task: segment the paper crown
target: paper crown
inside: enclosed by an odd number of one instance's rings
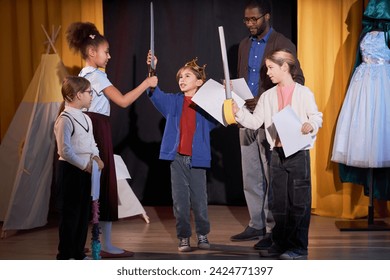
[[[189,67],[194,71],[200,74],[201,79],[205,81],[206,79],[205,66],[206,68],[207,64],[202,65],[204,66],[199,66],[197,63],[198,58],[197,57],[188,62],[183,66],[188,67]]]

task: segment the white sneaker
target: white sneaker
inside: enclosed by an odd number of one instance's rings
[[[180,238],[179,241],[178,250],[181,252],[187,252],[191,251],[190,243],[190,239],[188,238]]]
[[[198,235],[198,248],[201,249],[210,249],[210,244],[208,240],[207,235]]]

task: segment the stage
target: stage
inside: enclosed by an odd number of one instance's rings
[[[191,240],[192,252],[180,254],[177,250],[177,240],[175,232],[175,220],[170,206],[144,207],[150,219],[149,225],[141,216],[126,218],[113,223],[113,243],[117,246],[135,252],[134,256],[127,259],[137,260],[263,260],[253,246],[257,241],[235,242],[230,241],[230,236],[238,233],[244,229],[248,221],[248,215],[246,206],[218,206],[212,205],[208,207],[211,226],[211,231],[208,237],[211,244],[211,250],[197,250],[195,233]],[[386,231],[340,231],[335,224],[339,219],[312,215],[309,236],[309,260],[390,260],[390,233]],[[54,260],[56,255],[58,239],[57,217],[50,215],[48,224],[44,227],[16,232],[7,232],[7,237],[0,240],[0,260]],[[390,224],[390,218],[379,219]],[[88,237],[88,248],[90,237]]]

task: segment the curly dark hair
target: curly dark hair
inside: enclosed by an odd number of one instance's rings
[[[76,52],[79,52],[84,60],[88,57],[88,47],[92,47],[96,48],[102,43],[107,41],[105,37],[99,32],[94,24],[89,22],[73,22],[68,28],[66,32],[66,38],[70,48]]]

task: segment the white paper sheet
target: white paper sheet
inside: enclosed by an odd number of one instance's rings
[[[233,87],[233,91],[244,100],[251,99],[255,98],[254,97],[251,92],[244,78],[238,78],[240,79],[235,79],[231,80]]]
[[[118,155],[114,155],[116,175],[117,176],[118,198],[118,218],[124,218],[139,215],[143,216],[147,223],[149,223],[149,219],[146,214],[146,212],[138,199],[132,190],[131,186],[129,184],[126,179],[130,179],[131,178],[128,170],[122,158]]]
[[[276,114],[272,118],[273,122],[276,128],[282,144],[284,153],[286,157],[290,156],[296,152],[309,146],[314,142],[310,133],[305,135],[301,132],[302,125],[301,121],[289,105],[282,110]]]
[[[225,126],[229,125],[225,121],[223,115],[223,105],[226,98],[225,90],[223,85],[219,83],[212,79],[209,79],[196,93],[192,98],[192,102],[193,101],[223,125]],[[238,95],[232,91],[232,97],[240,109],[246,102]]]
[[[131,179],[131,177],[127,168],[121,156],[114,154],[115,169],[116,173],[117,180],[127,179]]]

